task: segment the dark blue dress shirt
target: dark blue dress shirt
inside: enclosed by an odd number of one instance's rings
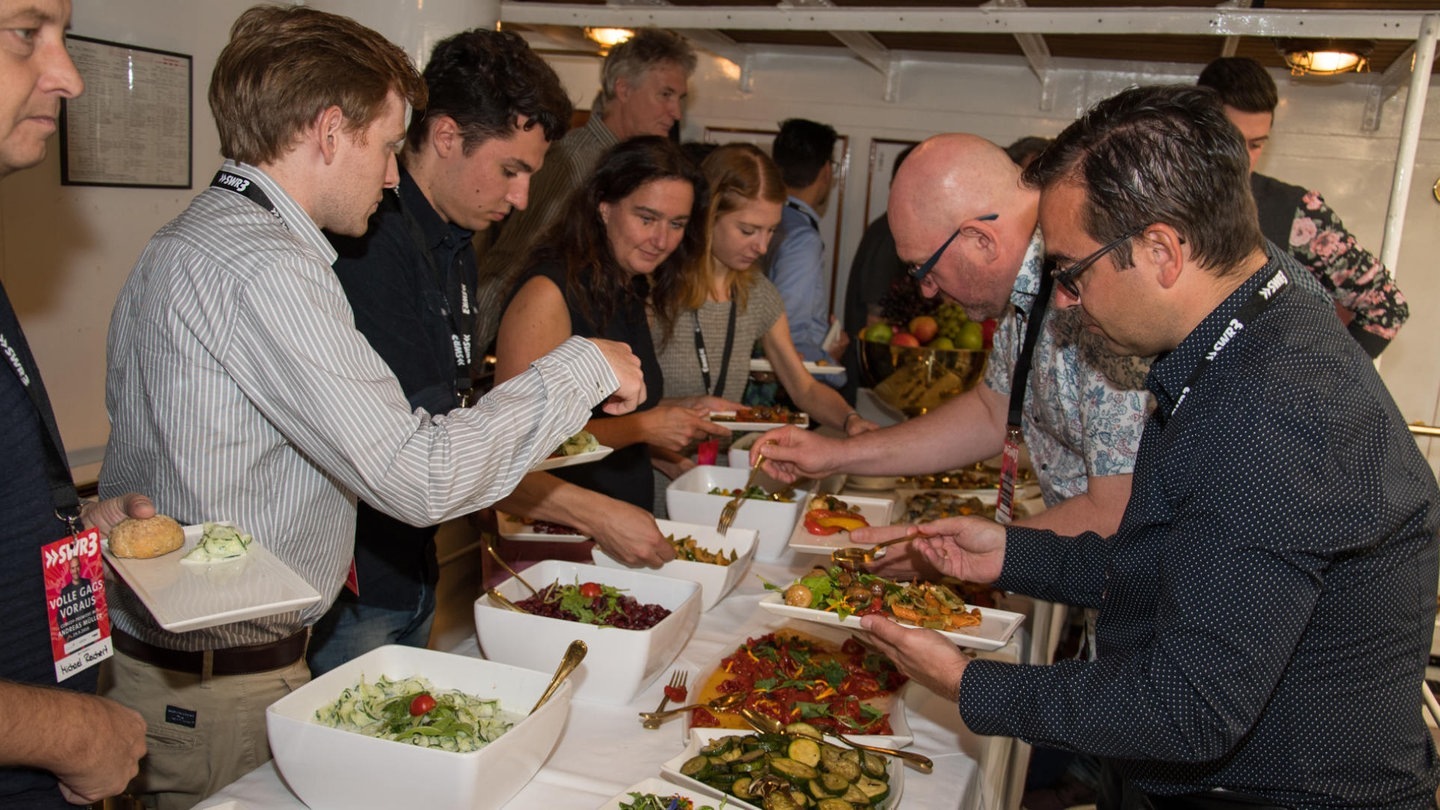
[[[1106,757],[1141,790],[1162,795],[1228,788],[1296,807],[1430,807],[1440,772],[1420,710],[1420,690],[1435,616],[1440,495],[1433,475],[1376,371],[1324,301],[1293,282],[1219,352],[1177,409],[1180,391],[1245,302],[1283,266],[1292,280],[1305,272],[1284,256],[1251,276],[1173,351],[1154,362],[1146,384],[1158,400],[1139,447],[1131,500],[1115,536],[1064,538],[1040,530],[1009,528],[1001,587],[1071,604],[1099,607],[1098,659],[1038,667],[973,661],[960,688],[960,713],[977,734],[1002,734]]]

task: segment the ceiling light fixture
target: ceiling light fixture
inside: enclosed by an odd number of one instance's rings
[[[1349,72],[1360,72],[1368,69],[1368,57],[1374,48],[1374,42],[1367,40],[1345,40],[1325,39],[1317,40],[1294,39],[1280,41],[1276,46],[1293,75],[1334,75]]]
[[[600,45],[603,51],[607,52],[610,48],[627,41],[634,36],[633,30],[624,28],[586,27],[584,30],[585,36]]]

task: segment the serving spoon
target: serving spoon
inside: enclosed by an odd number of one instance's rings
[[[534,595],[538,596],[538,591],[531,585],[498,554],[493,544],[493,537],[487,537],[484,542],[485,549],[496,562]]]
[[[532,714],[551,698],[556,690],[583,660],[588,652],[588,647],[584,641],[576,639],[570,643],[548,685],[528,714]]]
[[[868,547],[851,546],[832,550],[831,559],[832,564],[853,568],[868,564],[886,555],[887,547],[912,541],[925,536],[916,530],[905,536],[893,539]]]
[[[890,756],[901,760],[922,773],[931,773],[933,769],[933,761],[924,755],[913,752],[856,742],[835,732],[826,732],[824,736],[834,738],[855,749]],[[735,710],[745,721],[758,731],[765,733],[779,734],[784,733],[785,725],[779,721],[761,713],[749,706],[742,706]]]

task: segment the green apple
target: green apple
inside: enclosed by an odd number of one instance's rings
[[[864,330],[863,335],[864,340],[872,342],[883,343],[889,344],[893,336],[893,328],[887,323],[882,321],[873,324]]]
[[[966,350],[980,350],[984,348],[984,329],[980,322],[968,321],[961,325],[958,339],[954,342],[958,348]]]
[[[952,350],[956,348],[955,344],[949,337],[941,336],[926,344],[929,348],[945,350]]]

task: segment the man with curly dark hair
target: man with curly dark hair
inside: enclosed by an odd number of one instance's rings
[[[474,29],[438,42],[423,73],[429,96],[427,109],[411,121],[400,161],[400,182],[375,213],[365,237],[329,236],[339,255],[334,267],[356,316],[356,325],[397,376],[412,407],[441,415],[472,401],[475,371],[484,351],[475,341],[477,267],[471,237],[527,204],[531,178],[543,165],[548,147],[567,132],[572,106],[555,71],[515,33]],[[426,646],[433,621],[438,570],[434,526],[411,526],[363,502],[358,503],[354,589],[346,589],[316,626],[308,658],[315,676],[383,644]],[[604,514],[616,507],[595,494],[537,472],[500,506],[576,526],[575,513]],[[549,493],[540,507],[524,499],[531,492]],[[654,550],[645,547],[639,556],[622,547],[615,555],[634,559]],[[662,543],[652,520],[641,514],[654,536],[657,545]]]
[[[604,153],[619,142],[645,135],[668,136],[680,120],[689,80],[697,65],[696,53],[686,40],[674,31],[641,27],[631,39],[611,49],[601,67],[601,86],[586,124],[570,132],[556,146],[545,168],[534,177],[531,206],[509,218],[481,260],[482,274],[480,333],[482,347],[496,337],[503,302],[507,300],[516,276],[530,263],[541,236],[561,216],[573,191],[584,184]]]

